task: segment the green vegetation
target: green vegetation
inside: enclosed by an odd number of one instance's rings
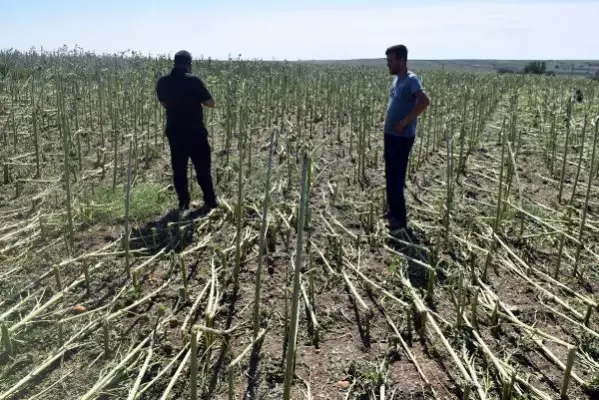
[[[545,62],[537,61],[533,61],[526,65],[524,69],[524,73],[541,74],[545,74],[547,71]]]
[[[383,65],[199,60],[194,66],[215,96],[217,108],[205,111],[213,153],[213,174],[222,205],[208,215],[175,216],[168,146],[164,137],[164,112],[153,95],[157,75],[170,71],[170,60],[133,55],[102,56],[65,50],[49,54],[0,53],[0,112],[0,399],[239,399],[247,390],[250,398],[297,398],[393,399],[414,398],[515,399],[592,398],[597,395],[599,368],[598,270],[599,260],[599,215],[598,82],[556,74],[496,74],[500,61],[483,73],[437,66],[418,69],[433,103],[420,120],[410,166],[406,195],[413,233],[391,238],[381,217],[385,208],[382,128],[391,78]],[[200,193],[191,175],[194,197]]]
[[[486,59],[482,60],[476,59],[450,59],[448,60],[411,60],[410,65],[413,70],[420,71],[440,70],[458,72],[496,72],[500,71],[521,72],[530,64],[539,62],[546,64],[546,71],[554,73],[557,75],[568,75],[584,77],[591,77],[599,71],[599,61],[587,60],[545,60],[541,61],[533,60],[500,60]],[[386,63],[385,58],[379,59],[334,60],[319,61],[317,60],[309,61],[302,61],[305,63],[319,65],[342,65],[365,66],[380,68],[384,68]]]
[[[85,197],[86,203],[82,205],[82,219],[91,224],[100,223],[114,224],[122,223],[125,212],[125,191],[126,187],[123,185],[118,185],[115,189],[107,186],[101,186],[94,189],[94,192]],[[176,198],[166,191],[166,187],[155,183],[140,183],[133,186],[131,193],[130,213],[134,220],[142,221],[150,218],[159,216],[170,207]]]

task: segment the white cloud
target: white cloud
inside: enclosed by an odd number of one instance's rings
[[[524,59],[591,59],[597,57],[599,26],[595,20],[599,12],[599,3],[569,1],[526,4],[487,2],[480,1],[437,5],[416,5],[369,9],[326,9],[295,11],[228,11],[188,12],[152,9],[138,14],[107,18],[89,15],[76,18],[67,15],[63,20],[9,21],[0,28],[0,48],[13,47],[26,49],[33,45],[48,48],[77,44],[86,49],[111,52],[134,48],[146,53],[173,53],[183,47],[195,54],[221,58],[241,53],[244,58],[283,59],[337,59],[383,57],[385,48],[390,44],[403,43],[409,47],[411,59],[479,58]]]

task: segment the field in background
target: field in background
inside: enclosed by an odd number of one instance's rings
[[[409,67],[417,71],[426,70],[441,70],[460,72],[496,72],[502,69],[508,69],[514,72],[519,72],[523,71],[526,65],[535,60],[494,60],[456,59],[454,60],[409,60]],[[540,60],[546,62],[547,72],[552,72],[558,75],[570,75],[580,77],[592,77],[599,72],[599,61],[595,60]],[[384,68],[386,61],[385,59],[357,59],[353,60],[322,60],[304,61],[304,63],[320,65],[334,65],[338,64],[345,65],[370,66]]]
[[[420,72],[433,104],[420,121],[406,191],[413,234],[391,238],[381,217],[385,208],[382,127],[391,79],[384,67],[246,61],[198,62],[193,66],[215,96],[218,108],[205,111],[213,150],[213,175],[222,206],[207,215],[178,216],[171,181],[168,146],[163,135],[164,115],[154,96],[155,77],[171,69],[169,60],[94,56],[81,54],[21,55],[0,54],[0,169],[0,399],[204,399],[283,398],[286,391],[294,399],[422,399],[435,398],[514,399],[593,398],[599,391],[599,280],[599,178],[597,81],[564,77],[506,75],[430,69]],[[191,179],[194,198],[202,201],[198,185]],[[572,97],[573,88],[583,91],[582,101]]]

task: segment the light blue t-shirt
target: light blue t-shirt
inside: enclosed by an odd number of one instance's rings
[[[406,137],[414,137],[416,133],[417,118],[415,119],[407,126],[403,132],[399,133],[394,130],[393,126],[409,114],[413,109],[417,101],[416,92],[423,90],[422,84],[416,75],[408,70],[407,76],[401,78],[394,76],[390,90],[390,94],[384,128],[384,133],[390,135]]]

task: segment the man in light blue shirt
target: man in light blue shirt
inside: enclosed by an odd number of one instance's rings
[[[404,194],[404,188],[410,153],[415,140],[416,132],[417,118],[430,104],[430,100],[417,76],[407,69],[407,60],[408,50],[403,44],[390,47],[386,50],[387,64],[390,73],[394,76],[390,91],[390,95],[384,127],[384,149],[386,189],[388,211],[386,215],[391,231],[407,228],[407,215]]]

